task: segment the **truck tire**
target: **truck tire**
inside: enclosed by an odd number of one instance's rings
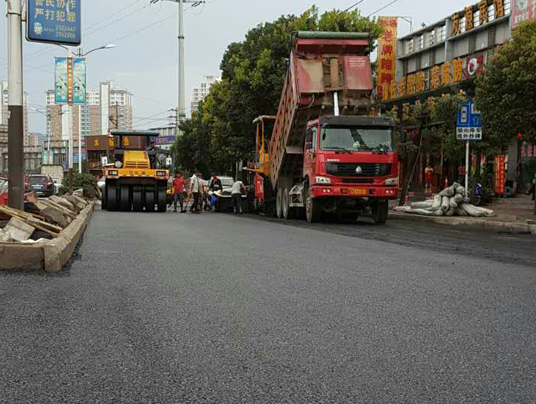
[[[155,192],[154,188],[146,188],[145,193],[145,206],[146,212],[154,212],[155,210]]]
[[[157,198],[158,212],[166,212],[167,208],[167,198],[166,189],[159,189],[158,191]]]
[[[129,186],[121,186],[120,189],[120,207],[121,211],[131,211],[130,191]]]
[[[306,203],[306,218],[309,223],[314,223],[319,221],[321,214],[321,202],[316,199],[312,197],[311,189],[308,186],[307,191],[305,205]]]
[[[107,210],[107,199],[106,186],[104,186],[102,192],[101,205],[101,209],[103,210]]]
[[[289,188],[284,188],[283,192],[282,201],[283,218],[286,220],[290,220],[295,218],[295,208],[291,207],[290,205],[290,201]]]
[[[386,223],[388,215],[388,203],[386,200],[385,202],[381,202],[377,203],[372,206],[372,213],[373,219],[375,224],[382,225]]]
[[[109,211],[117,211],[119,207],[118,204],[117,191],[117,187],[114,185],[107,185],[106,195],[107,199],[106,206]]]
[[[142,189],[136,188],[134,188],[133,193],[133,210],[136,212],[142,212],[143,210],[143,206]]]
[[[283,208],[282,207],[283,203],[282,198],[283,200],[283,189],[280,187],[279,186],[277,190],[276,201],[276,216],[279,220],[280,219],[283,217],[283,211],[282,213]]]

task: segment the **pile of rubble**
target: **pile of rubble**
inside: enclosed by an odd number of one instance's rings
[[[57,238],[61,232],[75,220],[77,215],[90,203],[82,197],[84,191],[78,190],[71,195],[60,196],[53,196],[49,198],[39,198],[34,194],[27,195],[25,202],[25,210],[23,211],[4,206],[0,206],[0,243],[24,243],[29,244],[38,242],[42,240]]]
[[[491,210],[475,206],[469,203],[469,198],[465,197],[465,188],[458,183],[454,183],[453,185],[447,188],[442,191],[432,199],[422,202],[413,203],[409,206],[394,207],[393,211],[430,216],[463,216],[480,217],[491,216],[495,213]]]

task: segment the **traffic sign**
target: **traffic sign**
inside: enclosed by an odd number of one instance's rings
[[[28,41],[77,46],[81,44],[81,0],[27,0],[27,28],[26,35]]]
[[[457,116],[457,139],[465,141],[482,141],[482,120],[480,112],[476,111],[475,105],[472,101],[468,101],[467,103],[461,106]]]

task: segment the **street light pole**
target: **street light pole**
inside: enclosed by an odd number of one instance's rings
[[[23,106],[23,73],[22,44],[22,7],[21,0],[9,0],[7,4],[8,32],[8,109],[8,166],[9,176],[8,203],[10,207],[15,209],[24,210],[24,160],[23,137],[24,133]]]

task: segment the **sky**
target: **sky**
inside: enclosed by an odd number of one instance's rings
[[[178,94],[178,5],[171,1],[164,1],[150,6],[150,0],[82,0],[82,48],[84,52],[111,43],[116,44],[116,48],[94,52],[88,56],[88,89],[98,89],[101,81],[113,80],[133,94],[134,114],[134,128],[139,129],[167,125],[170,108],[176,108]],[[275,20],[282,15],[299,14],[314,4],[322,11],[335,9],[347,9],[359,0],[207,0],[206,4],[193,8],[190,3],[185,5],[186,98],[188,115],[192,90],[206,75],[218,75],[221,59],[229,43],[243,40],[247,31],[263,22]],[[432,24],[477,1],[467,0],[363,0],[358,7],[362,15],[368,16],[389,3],[395,2],[373,16],[403,16],[412,18],[414,30],[418,30],[422,23]],[[54,75],[54,57],[66,55],[66,50],[54,45],[37,44],[24,41],[24,90],[29,96],[29,107],[44,109],[46,91],[53,88]],[[7,35],[0,35],[0,80],[7,80]],[[45,116],[29,110],[29,131],[45,133],[46,129]],[[399,36],[410,33],[410,24],[399,19]],[[0,32],[7,34],[6,17],[0,17]],[[1,15],[6,15],[6,2],[0,2]]]

